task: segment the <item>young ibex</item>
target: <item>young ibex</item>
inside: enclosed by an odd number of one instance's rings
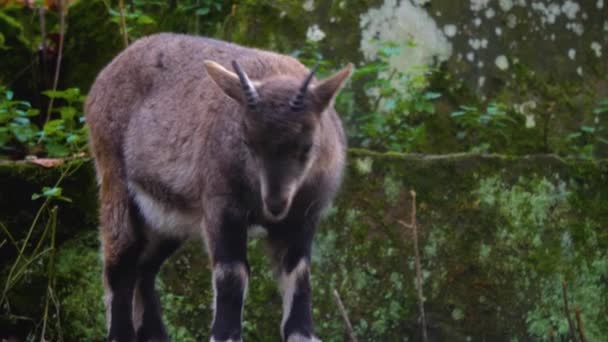
[[[309,278],[311,244],[322,210],[328,206],[340,184],[345,157],[345,139],[341,123],[333,107],[333,99],[352,71],[352,64],[323,81],[314,80],[312,72],[290,57],[210,39],[172,34],[160,34],[139,40],[119,55],[100,74],[91,89],[85,108],[100,189],[100,218],[108,333],[110,341],[167,341],[168,336],[162,322],[159,300],[155,292],[155,277],[164,260],[172,254],[187,236],[203,236],[213,271],[214,317],[211,329],[211,341],[241,341],[243,307],[248,281],[247,243],[248,229],[260,225],[266,232],[283,299],[282,337],[287,341],[314,341]]]

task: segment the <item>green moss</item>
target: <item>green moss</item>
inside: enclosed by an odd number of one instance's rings
[[[348,338],[332,295],[333,288],[338,290],[347,309],[355,330],[361,340],[390,340],[415,339],[418,333],[414,259],[411,234],[395,222],[410,219],[410,188],[417,192],[426,311],[432,328],[428,333],[436,340],[488,339],[501,340],[507,337],[520,340],[543,338],[549,326],[562,334],[564,318],[559,292],[563,279],[569,284],[571,303],[582,309],[585,326],[595,341],[608,334],[605,311],[608,306],[608,294],[602,284],[605,274],[608,244],[608,234],[601,223],[608,222],[608,192],[602,191],[608,183],[608,163],[563,159],[549,155],[523,157],[465,154],[434,156],[384,154],[362,150],[350,150],[343,189],[317,232],[313,253],[314,316],[319,334],[327,341],[341,341]],[[85,224],[66,219],[61,223],[61,230],[79,235],[61,246],[58,255],[58,296],[71,336],[82,338],[103,333],[98,246],[94,222]],[[158,285],[169,329],[174,340],[208,339],[212,298],[208,260],[199,241],[186,246],[164,266]],[[249,340],[278,340],[281,311],[281,301],[262,240],[252,240],[249,244],[251,276],[245,314],[244,337]],[[0,198],[10,205],[22,190],[17,185],[31,183],[28,192],[54,180],[58,171],[25,164],[0,164],[0,174],[11,178],[1,185]],[[95,184],[90,163],[84,163],[74,179],[65,180],[65,194],[78,197],[84,208],[61,209],[66,216],[89,217],[78,213],[96,201]],[[36,206],[31,206],[30,193],[19,203],[24,207],[3,211],[0,220],[14,221],[12,212],[22,210],[24,223]],[[360,162],[374,166],[363,173]],[[44,289],[29,286],[30,294]],[[30,307],[32,317],[40,313]],[[38,276],[38,282],[44,284],[44,276]],[[93,319],[96,326],[87,325]]]
[[[96,232],[86,232],[79,235],[61,247],[57,256],[56,287],[57,296],[60,300],[59,309],[61,316],[61,329],[66,340],[77,341],[85,341],[102,340],[105,334],[105,310],[103,304],[103,291],[101,277],[101,260],[99,256],[99,249]]]

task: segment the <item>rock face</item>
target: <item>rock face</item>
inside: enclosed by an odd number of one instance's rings
[[[304,1],[283,0],[264,5],[239,5],[224,34],[226,39],[281,51],[303,53],[305,43],[311,44],[327,59],[337,64],[351,61],[361,66],[377,57],[379,50],[389,42],[395,43],[388,58],[390,66],[396,70],[414,73],[426,68],[437,68],[442,71],[431,82],[431,89],[442,94],[437,116],[429,116],[424,119],[440,135],[455,129],[445,125],[445,118],[460,106],[490,101],[505,103],[525,121],[524,146],[543,140],[545,147],[535,148],[534,152],[561,151],[567,148],[567,135],[577,131],[581,126],[606,125],[593,111],[603,99],[608,97],[608,59],[604,58],[608,48],[608,5],[607,1],[475,0],[436,0]],[[462,147],[457,140],[444,138],[430,143],[427,153],[444,153],[462,151]],[[606,157],[602,143],[596,155]],[[606,139],[606,128],[599,136]],[[289,30],[276,30],[287,26]],[[383,77],[390,78],[390,71]]]
[[[313,260],[314,313],[318,332],[325,341],[345,341],[345,329],[331,292],[337,288],[347,309],[357,335],[362,340],[415,340],[419,338],[418,314],[412,234],[396,222],[410,222],[411,205],[410,190],[416,190],[424,296],[429,335],[435,341],[485,340],[493,341],[543,339],[549,335],[568,336],[568,322],[563,310],[564,284],[573,322],[578,310],[588,339],[597,341],[608,335],[608,290],[605,285],[608,269],[608,234],[604,226],[608,219],[608,163],[561,159],[551,155],[520,157],[463,154],[440,156],[383,154],[351,149],[345,184],[333,208],[328,212],[316,239]],[[101,340],[104,332],[99,253],[95,219],[96,192],[91,163],[77,160],[68,165],[76,172],[62,183],[62,196],[72,198],[72,203],[53,201],[57,206],[56,249],[29,266],[23,277],[6,293],[10,306],[2,305],[0,332],[40,333],[30,321],[11,319],[7,314],[41,320],[46,303],[54,314],[47,323],[47,339],[55,340],[60,332],[66,341]],[[192,243],[172,258],[164,268],[158,285],[172,337],[176,341],[206,340],[211,316],[211,294],[210,275],[201,243]],[[29,199],[40,187],[53,185],[66,167],[45,170],[36,165],[4,163],[0,165],[0,219],[18,243],[23,240],[40,204]],[[245,340],[278,340],[281,303],[260,239],[249,241],[252,273],[245,313]],[[17,255],[9,241],[1,246],[1,279],[5,279]],[[24,254],[30,254],[46,225],[49,211],[44,212]],[[51,245],[49,234],[42,238],[43,249]],[[51,284],[54,301],[48,301],[47,284]]]
[[[580,82],[598,77],[604,80],[608,66],[604,57],[608,47],[606,33],[608,29],[608,4],[603,1],[536,1],[514,0],[489,1],[483,0],[432,1],[426,0],[386,0],[346,2],[296,1],[277,1],[261,10],[257,4],[240,5],[234,20],[237,24],[226,34],[234,40],[286,51],[296,49],[307,40],[315,42],[332,58],[361,61],[375,58],[380,43],[392,40],[403,50],[391,58],[391,64],[401,70],[413,67],[448,62],[448,71],[458,78],[464,78],[468,87],[477,92],[497,91],[497,86],[514,83],[522,69],[534,70],[535,76],[556,82],[565,81]],[[291,26],[291,31],[275,30],[284,26]],[[256,18],[247,22],[244,18]]]

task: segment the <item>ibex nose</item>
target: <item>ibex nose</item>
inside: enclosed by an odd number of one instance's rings
[[[277,216],[281,215],[285,209],[288,203],[287,199],[278,197],[280,198],[269,198],[265,201],[268,210],[272,215]]]

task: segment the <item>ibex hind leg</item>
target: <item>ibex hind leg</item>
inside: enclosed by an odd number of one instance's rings
[[[119,342],[135,340],[135,332],[132,319],[132,307],[136,275],[137,261],[141,254],[144,242],[141,233],[141,227],[142,223],[138,213],[128,195],[126,188],[122,187],[120,181],[106,182],[102,180],[101,185],[100,223],[103,254],[103,274],[106,310],[106,319],[108,331],[108,341],[115,341]]]
[[[165,260],[169,257],[178,249],[181,244],[181,240],[170,238],[165,238],[158,236],[151,236],[147,242],[139,261],[135,291],[133,301],[133,320],[137,337],[137,341],[149,341],[162,342],[170,340],[163,322],[160,301],[155,289],[155,282],[156,276]]]

